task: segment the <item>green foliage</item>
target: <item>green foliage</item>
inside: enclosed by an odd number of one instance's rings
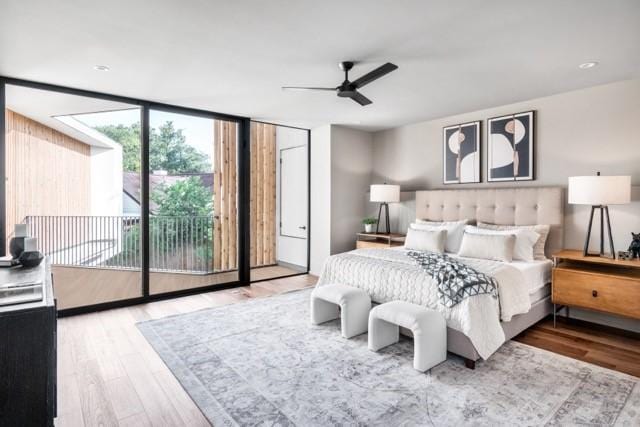
[[[186,143],[186,138],[182,129],[176,129],[171,121],[167,121],[158,128],[150,128],[149,166],[151,171],[160,170],[166,171],[170,174],[189,173],[202,173],[211,172],[212,167],[208,156],[204,153]],[[140,160],[141,156],[140,141],[140,123],[135,123],[129,126],[119,125],[98,126],[94,128],[123,146],[123,167],[126,172],[140,172]]]
[[[188,217],[199,216],[213,216],[213,195],[202,183],[199,177],[190,177],[186,179],[178,181],[169,186],[163,185],[154,189],[151,195],[151,200],[155,202],[159,207],[153,213],[159,216]]]
[[[362,224],[367,225],[372,225],[377,223],[377,219],[371,217],[367,217],[362,220]]]

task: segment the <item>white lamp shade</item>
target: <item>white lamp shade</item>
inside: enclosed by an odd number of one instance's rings
[[[400,185],[395,185],[384,184],[380,185],[370,185],[370,201],[373,202],[392,203],[399,202],[400,198]]]
[[[631,176],[578,176],[569,178],[568,191],[568,199],[570,204],[595,205],[608,205],[625,204],[630,203],[631,183]]]

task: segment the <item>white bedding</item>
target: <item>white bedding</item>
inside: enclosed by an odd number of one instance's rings
[[[440,303],[437,291],[437,285],[429,275],[401,250],[393,249],[360,249],[332,256],[326,261],[319,279],[317,286],[333,283],[342,283],[361,288],[367,291],[374,302],[381,303],[397,300],[407,301],[437,310],[443,314],[448,326],[465,334],[471,341],[480,356],[486,359],[504,343],[505,337],[500,321],[510,321],[512,316],[527,312],[531,307],[528,287],[524,284],[525,278],[521,270],[507,263],[480,259],[461,258],[465,263],[479,271],[494,277],[498,283],[499,301],[488,295],[479,295],[467,298],[453,308],[447,308]]]

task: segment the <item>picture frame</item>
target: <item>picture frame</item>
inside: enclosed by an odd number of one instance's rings
[[[443,128],[443,139],[442,143],[443,151],[443,184],[456,184],[481,183],[481,120],[448,126]]]
[[[487,119],[487,182],[530,181],[535,180],[535,111],[531,110]]]

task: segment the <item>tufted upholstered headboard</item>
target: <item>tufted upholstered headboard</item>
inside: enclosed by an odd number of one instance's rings
[[[416,191],[416,218],[437,221],[449,221],[463,219],[469,219],[482,222],[504,225],[522,225],[549,224],[551,228],[545,251],[548,256],[563,248],[563,210],[564,204],[563,189],[559,187],[524,187],[522,188],[507,188],[444,190]]]

